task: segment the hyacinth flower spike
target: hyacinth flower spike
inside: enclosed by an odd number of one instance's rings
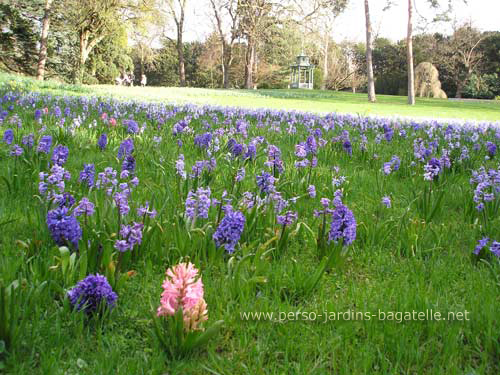
[[[161,295],[160,304],[153,316],[154,322],[154,332],[162,346],[171,358],[179,358],[187,355],[200,348],[207,343],[209,339],[217,333],[224,322],[218,321],[205,330],[203,325],[208,319],[208,308],[204,298],[204,286],[199,272],[192,263],[180,263],[166,270],[166,277],[162,285],[164,291]]]

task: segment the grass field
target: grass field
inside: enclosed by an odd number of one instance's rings
[[[21,82],[0,87],[0,373],[29,374],[500,374],[500,206],[499,125],[382,120],[335,114],[326,117],[282,111],[244,110],[122,101],[94,97],[112,91],[130,98],[185,101],[261,107],[267,100],[279,108],[301,104],[306,111],[331,106],[354,107],[364,96],[332,93],[319,100],[317,92],[269,91],[266,98],[259,92],[226,92],[217,90],[133,88],[60,86],[50,83]],[[204,346],[189,354],[180,354],[178,345],[162,343],[155,332],[154,321],[172,325],[173,317],[152,318],[159,306],[165,270],[181,261],[190,261],[201,271],[208,314],[205,329],[223,320],[220,330]],[[118,297],[114,308],[101,315],[77,308],[67,294],[85,275],[104,274]],[[434,117],[441,101],[425,101],[414,109],[402,105],[402,98],[381,98],[374,108],[393,113],[400,107]],[[450,106],[449,111],[469,117],[498,113],[497,103],[444,103]],[[80,215],[83,198],[89,199],[94,209]],[[245,218],[243,227],[232,221],[236,211]],[[139,227],[140,235],[123,230],[127,224]],[[119,241],[131,242],[131,248],[119,250]],[[488,243],[474,254],[479,239]],[[300,95],[289,99],[282,95]]]
[[[235,106],[245,108],[268,108],[282,110],[292,110],[321,113],[335,112],[356,114],[362,116],[407,117],[420,118],[453,118],[465,120],[488,121],[500,121],[500,101],[461,101],[423,98],[417,98],[417,103],[414,107],[407,105],[407,98],[399,96],[377,95],[377,103],[368,103],[366,94],[360,93],[338,92],[314,90],[234,90],[166,87],[131,87],[107,85],[89,86],[64,85],[50,81],[42,83],[10,75],[0,74],[0,81],[6,81],[10,79],[25,80],[31,88],[58,95],[74,94],[81,95],[95,95],[119,98],[126,100],[135,100],[182,104],[189,103],[205,105]]]

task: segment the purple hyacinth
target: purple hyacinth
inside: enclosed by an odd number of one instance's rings
[[[243,144],[236,143],[232,146],[231,151],[232,154],[235,158],[243,154],[244,150],[244,148]]]
[[[86,182],[88,186],[89,187],[90,187],[94,186],[95,174],[95,168],[94,164],[84,164],[84,170],[80,172],[79,181],[80,182]]]
[[[262,172],[261,174],[256,176],[257,185],[260,189],[261,193],[269,193],[273,192],[275,188],[274,189],[275,178],[270,174],[266,172]]]
[[[142,242],[142,237],[143,233],[142,232],[144,225],[141,223],[134,222],[133,225],[122,225],[120,231],[120,235],[122,239],[116,241],[114,246],[118,251],[122,252],[132,250],[136,245],[140,245]]]
[[[24,150],[19,145],[15,144],[14,144],[11,150],[10,155],[13,156],[21,156],[23,154]]]
[[[245,216],[239,211],[234,211],[230,205],[228,205],[223,208],[225,215],[223,219],[222,219],[213,236],[217,249],[223,245],[228,253],[233,253],[236,245],[240,239],[245,225]]]
[[[12,129],[6,129],[3,136],[3,140],[6,144],[11,145],[14,139],[14,133]]]
[[[22,138],[22,144],[26,146],[29,150],[30,149],[33,147],[34,143],[34,135],[31,133]]]
[[[83,197],[74,210],[74,214],[76,217],[84,215],[87,216],[91,216],[93,215],[95,211],[95,207],[93,203],[87,198]]]
[[[393,137],[394,131],[390,125],[386,124],[383,125],[385,139],[389,142],[391,141]]]
[[[304,158],[307,157],[307,151],[305,146],[304,143],[300,143],[296,145],[295,146],[295,155],[300,158]]]
[[[66,162],[68,157],[69,151],[68,147],[61,145],[57,145],[53,150],[51,160],[55,165],[63,166]]]
[[[136,165],[136,163],[135,158],[131,155],[127,155],[124,160],[122,164],[122,173],[123,171],[127,171],[130,173],[134,173]]]
[[[60,246],[70,243],[78,250],[78,242],[82,236],[82,232],[79,223],[75,217],[68,213],[68,207],[61,207],[49,211],[47,215],[47,224],[52,237],[56,243]]]
[[[348,139],[343,142],[343,148],[345,152],[349,154],[349,156],[352,156],[352,145],[349,139]]]
[[[38,144],[37,151],[43,153],[47,154],[51,151],[50,150],[52,143],[52,137],[49,135],[45,135],[43,136],[42,136]]]
[[[257,151],[256,146],[255,144],[251,143],[250,143],[247,148],[247,150],[244,157],[246,158],[244,159],[248,159],[252,160],[255,159]]]
[[[428,163],[424,166],[424,171],[425,171],[424,175],[424,179],[430,181],[437,179],[438,176],[441,171],[441,161],[435,158],[431,158]]]
[[[334,193],[334,197],[333,202],[332,202],[334,206],[339,206],[343,204],[342,202],[343,194],[342,190],[341,189],[337,189]]]
[[[54,113],[55,117],[59,118],[60,117],[62,116],[62,112],[59,106],[56,106],[54,109]]]
[[[286,215],[279,215],[277,216],[277,220],[278,224],[285,226],[288,226],[292,224],[296,221],[298,216],[297,212],[292,211],[288,211],[284,214]]]
[[[306,150],[308,154],[313,154],[313,155],[317,153],[318,146],[317,145],[316,139],[312,136],[309,136],[306,141],[305,146]]]
[[[383,171],[385,175],[387,175],[391,174],[392,171],[396,171],[399,170],[400,166],[400,159],[398,156],[394,155],[389,162],[384,163],[383,167]]]
[[[486,146],[489,157],[492,158],[495,156],[497,149],[497,147],[495,143],[488,141],[487,143],[486,141]]]
[[[356,230],[357,224],[354,216],[351,210],[342,204],[336,207],[332,215],[332,220],[328,237],[329,242],[333,240],[336,244],[337,243],[342,240],[342,244],[345,246],[352,244],[356,237]]]
[[[126,193],[127,192],[118,192],[114,194],[113,198],[117,208],[118,208],[120,215],[127,215],[130,211],[130,207],[128,201],[128,197]]]
[[[149,202],[145,202],[147,203],[143,206],[140,206],[137,210],[137,215],[140,216],[144,216],[146,215],[150,217],[151,218],[155,218],[157,215],[157,211],[154,209],[150,209],[150,207]]]
[[[310,198],[315,198],[316,196],[316,187],[313,185],[309,185],[307,189],[307,191],[309,195]]]
[[[384,196],[381,201],[383,205],[384,205],[388,208],[391,208],[391,200],[389,196]]]
[[[199,147],[204,149],[208,149],[209,146],[212,139],[212,134],[208,132],[206,133],[195,136],[194,140],[194,144]]]
[[[196,192],[190,191],[186,199],[185,206],[185,215],[192,220],[198,217],[206,219],[208,218],[208,211],[212,202],[210,197],[211,193],[209,186],[206,189],[199,187]]]
[[[187,175],[185,169],[184,155],[183,154],[179,154],[179,156],[177,160],[176,161],[175,167],[176,169],[176,174],[182,178],[182,179],[186,179]]]
[[[500,257],[500,242],[495,241],[494,240],[490,246],[490,250],[496,257]]]
[[[107,145],[108,139],[107,140],[107,135],[108,134],[104,133],[102,134],[101,134],[97,142],[97,145],[100,150],[105,150]]]
[[[73,308],[79,311],[83,311],[89,315],[101,312],[101,309],[108,308],[111,310],[115,306],[118,296],[113,290],[105,276],[98,274],[94,275],[90,274],[84,279],[77,283],[77,285],[68,291],[67,295]]]
[[[54,200],[56,204],[60,207],[65,207],[70,208],[75,204],[75,200],[73,196],[69,193],[68,192],[64,192],[64,193],[58,195],[54,195]]]
[[[138,133],[139,129],[138,123],[136,121],[132,120],[127,120],[126,123],[127,128],[127,132],[131,134],[135,134]]]
[[[267,154],[268,158],[264,165],[273,169],[275,173],[282,173],[284,170],[284,164],[282,160],[281,159],[281,151],[277,146],[273,145],[269,145],[267,149]]]
[[[125,156],[129,155],[133,152],[134,148],[134,144],[132,139],[125,139],[120,145],[118,152],[118,158],[121,159]]]
[[[244,178],[246,173],[246,171],[244,167],[241,167],[237,172],[235,179],[237,182],[241,182]]]
[[[479,255],[481,251],[484,247],[486,247],[490,240],[488,237],[483,237],[482,239],[478,240],[478,243],[475,248],[473,252],[475,255]]]

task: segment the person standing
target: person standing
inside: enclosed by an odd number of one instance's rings
[[[147,78],[145,74],[142,74],[141,79],[141,86],[144,87],[146,86],[147,82]]]

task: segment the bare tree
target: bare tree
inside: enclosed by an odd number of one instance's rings
[[[415,92],[414,73],[413,50],[413,22],[412,24],[413,16],[413,5],[412,0],[408,0],[408,15],[407,38],[407,51],[408,89],[408,104],[415,105]]]
[[[483,54],[479,47],[481,43],[488,35],[481,32],[473,27],[471,23],[469,23],[460,27],[456,28],[452,36],[448,38],[447,42],[443,44],[440,61],[440,65],[445,67],[451,79],[456,86],[456,98],[461,98],[463,90],[471,77],[477,70],[483,59]]]
[[[289,6],[284,9],[290,13],[289,17],[303,29],[303,33],[309,32],[317,42],[318,47],[322,55],[322,69],[323,77],[321,87],[322,91],[328,87],[329,73],[329,62],[330,58],[329,53],[331,49],[331,35],[335,19],[344,11],[348,4],[348,0],[291,0]],[[335,78],[333,81],[336,82]]]
[[[256,61],[256,48],[260,37],[265,30],[266,24],[272,8],[272,4],[267,0],[237,0],[237,8],[240,18],[240,29],[242,34],[246,39],[247,44],[245,54],[245,88],[252,89],[254,84],[254,73]]]
[[[215,24],[219,37],[220,42],[222,46],[222,61],[223,83],[223,87],[227,89],[230,87],[230,69],[233,59],[233,46],[238,36],[239,28],[239,18],[237,10],[237,0],[210,0],[212,7],[215,20]],[[224,18],[229,18],[229,31],[224,30]]]
[[[42,29],[40,41],[40,47],[38,63],[37,70],[37,80],[44,80],[45,71],[45,67],[47,58],[47,46],[50,23],[51,12],[52,0],[46,0],[45,5],[44,12],[44,16],[42,22]]]
[[[366,35],[366,63],[368,90],[368,99],[371,103],[376,101],[373,69],[372,56],[372,30],[370,18],[369,8],[369,4],[368,0],[364,0],[365,10]]]
[[[321,88],[322,90],[326,89],[329,73],[329,54],[331,34],[333,29],[333,25],[336,19],[345,9],[347,5],[347,0],[337,0],[333,1],[319,3],[317,12],[319,20],[318,24],[322,25],[322,45],[319,47],[323,55],[323,79]]]
[[[183,35],[184,31],[185,14],[187,2],[187,0],[166,0],[168,11],[172,17],[175,23],[176,27],[176,47],[178,55],[178,69],[180,86],[182,87],[186,86],[185,64],[184,55]]]

